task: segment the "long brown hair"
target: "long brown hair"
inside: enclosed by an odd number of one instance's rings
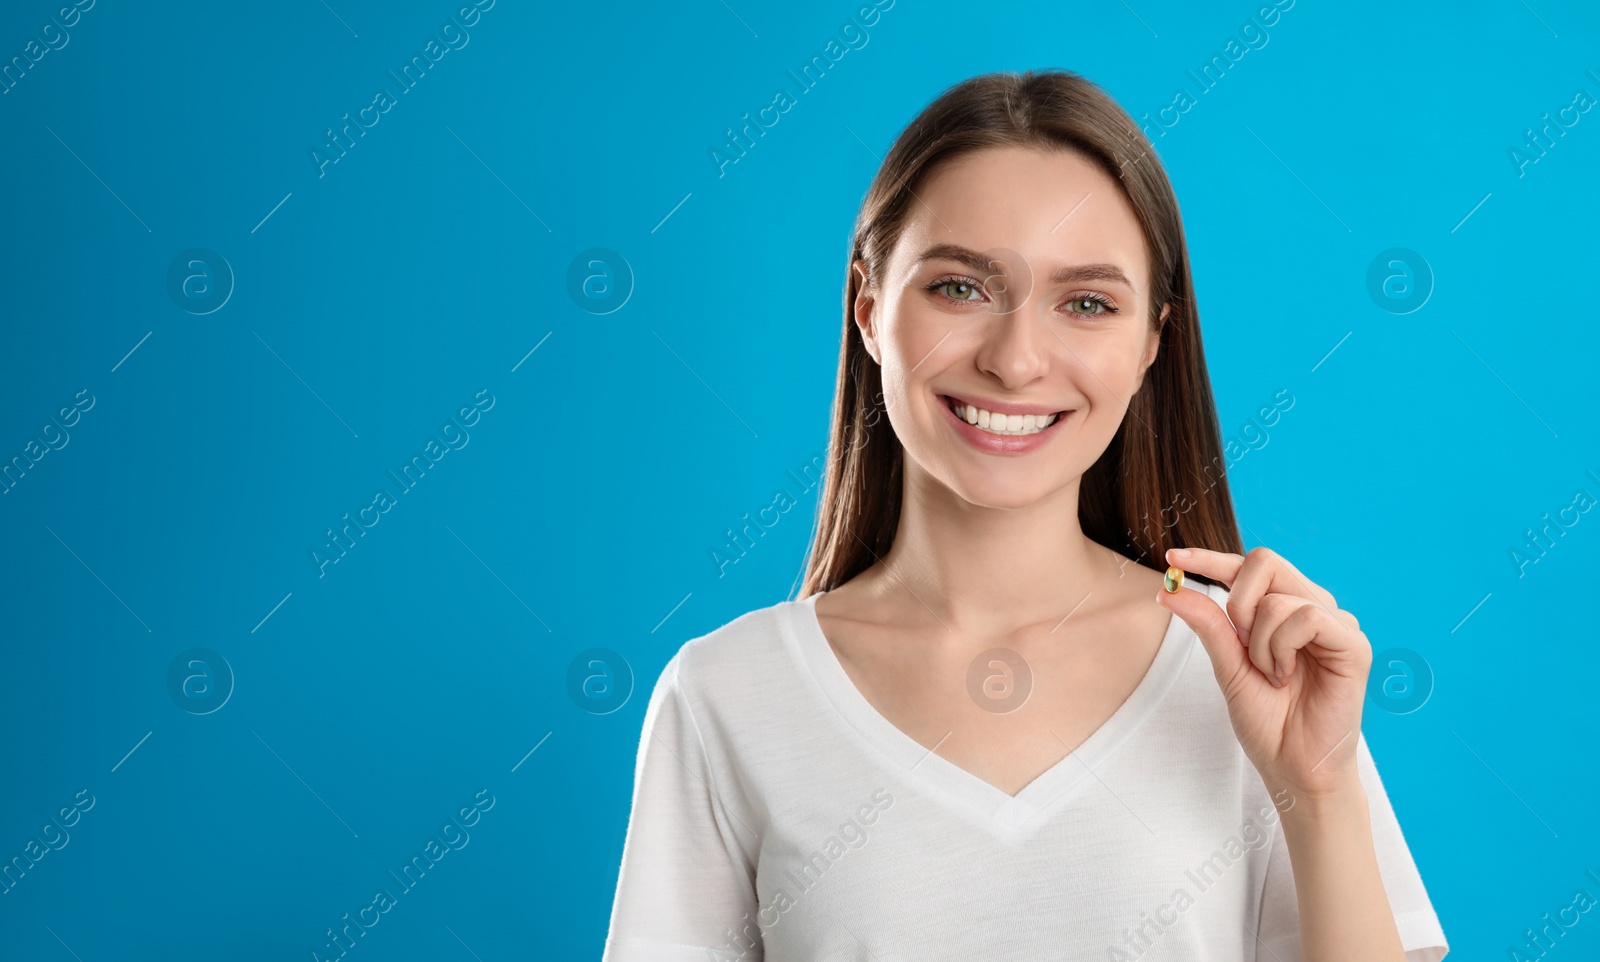
[[[992,73],[965,80],[942,93],[901,133],[881,165],[856,219],[846,273],[842,343],[830,436],[830,452],[814,534],[797,598],[843,585],[889,551],[897,529],[901,505],[904,452],[884,413],[880,367],[869,355],[852,316],[859,280],[850,265],[861,257],[870,279],[878,279],[905,225],[917,189],[939,165],[968,152],[999,145],[1075,150],[1118,180],[1143,230],[1151,267],[1151,325],[1161,328],[1161,345],[1124,420],[1103,455],[1082,475],[1079,499],[1080,524],[1086,537],[1160,571],[1167,547],[1193,546],[1243,553],[1228,488],[1218,422],[1204,358],[1191,274],[1178,206],[1168,178],[1139,127],[1103,90],[1083,77],[1064,70]],[[1172,305],[1165,322],[1158,317],[1163,304]]]

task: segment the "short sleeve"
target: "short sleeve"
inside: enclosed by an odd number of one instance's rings
[[[1358,739],[1358,772],[1367,796],[1374,846],[1382,881],[1408,962],[1438,962],[1448,953],[1448,944],[1376,768],[1363,733]],[[1257,962],[1302,962],[1297,896],[1288,849],[1280,825],[1275,833],[1264,879],[1255,956]]]
[[[644,718],[636,763],[632,803],[603,962],[704,962],[710,949],[727,950],[729,931],[739,932],[757,913],[753,862],[745,847],[756,840],[752,829],[728,813],[717,787],[704,743],[680,675],[684,654],[681,650],[664,669],[653,690]],[[748,962],[762,958],[759,936],[753,949],[743,957]]]

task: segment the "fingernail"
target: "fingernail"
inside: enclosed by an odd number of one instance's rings
[[[1189,548],[1176,548],[1171,550],[1172,557],[1179,559],[1185,559],[1189,557],[1191,553]]]

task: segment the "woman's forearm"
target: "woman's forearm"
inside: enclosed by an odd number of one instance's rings
[[[1291,860],[1298,901],[1303,962],[1346,962],[1355,958],[1367,962],[1404,962],[1405,956],[1382,880],[1375,852],[1367,798],[1358,776],[1352,773],[1345,788],[1311,797],[1291,791],[1294,802],[1280,817]]]

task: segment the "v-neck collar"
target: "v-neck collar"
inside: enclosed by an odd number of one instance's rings
[[[822,629],[815,607],[821,593],[784,605],[782,623],[789,642],[829,702],[857,734],[925,787],[930,795],[1003,838],[1017,842],[1037,832],[1086,779],[1099,780],[1095,772],[1159,705],[1180,675],[1199,639],[1184,621],[1173,614],[1152,663],[1135,689],[1107,720],[1072,751],[1013,796],[923,746],[883,716],[858,689],[838,659]],[[1200,586],[1214,598],[1210,587]]]

